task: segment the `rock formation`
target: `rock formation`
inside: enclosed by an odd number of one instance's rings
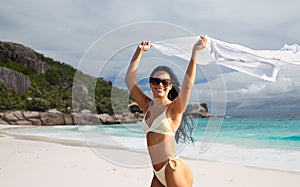
[[[38,59],[34,51],[31,49],[20,44],[18,44],[10,42],[0,42],[0,62],[9,59],[25,66],[32,70],[34,72],[38,74],[44,74],[48,68],[48,64]]]
[[[21,94],[27,92],[31,84],[31,82],[29,78],[25,75],[14,70],[2,67],[0,67],[0,83],[4,83],[7,87],[13,89],[15,93]]]
[[[129,109],[131,113],[135,113],[138,112],[139,113],[143,113],[143,112],[140,108],[138,104],[135,102],[133,102],[128,105],[128,109]]]
[[[140,120],[136,118],[134,114],[129,114],[129,113],[117,115],[99,114],[92,114],[94,113],[84,111],[84,112],[75,113],[68,114],[62,113],[54,109],[47,112],[27,111],[16,111],[10,112],[0,113],[0,125],[33,125],[42,126],[65,125],[88,125],[109,124],[132,123],[136,123]]]
[[[213,115],[209,113],[208,112],[208,108],[206,103],[203,103],[199,104],[189,105],[188,108],[190,112],[191,115],[196,118],[202,118],[213,117]]]
[[[139,112],[140,110],[137,104],[129,104],[128,108],[135,106],[131,113],[118,114],[114,115],[105,114],[95,114],[88,110],[83,110],[79,112],[74,112],[70,114],[66,114],[56,110],[57,109],[52,109],[46,112],[26,111],[19,111],[0,113],[0,124],[11,125],[41,125],[45,126],[54,125],[81,125],[104,124],[109,124],[132,123],[136,123],[142,120],[144,114]],[[217,117],[207,112],[207,105],[204,103],[200,104],[190,105],[188,107],[193,117],[201,118],[212,117]]]

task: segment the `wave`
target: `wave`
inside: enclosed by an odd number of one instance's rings
[[[300,141],[300,136],[296,135],[291,135],[293,136],[270,136],[266,139],[274,140],[287,141],[298,141],[296,142]]]

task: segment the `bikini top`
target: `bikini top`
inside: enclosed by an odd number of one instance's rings
[[[146,118],[146,114],[147,114],[150,108],[151,107],[149,107],[145,114],[141,124],[142,129],[146,132],[145,133],[151,132],[155,132],[156,133],[170,135],[174,136],[175,134],[172,130],[170,122],[167,117],[166,115],[167,107],[166,108],[161,114],[154,119],[150,127],[149,125],[148,125],[145,118]]]

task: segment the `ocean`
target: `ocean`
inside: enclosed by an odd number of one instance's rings
[[[201,159],[242,165],[263,168],[300,172],[300,118],[207,118],[193,119],[196,126],[194,133],[196,141],[194,144],[179,144],[175,147],[179,155],[184,158]],[[36,136],[73,141],[85,141],[99,156],[117,164],[132,167],[142,167],[150,164],[148,159],[134,162],[136,158],[141,157],[140,152],[147,152],[145,134],[140,127],[140,123],[133,123],[131,124],[101,125],[88,125],[66,126],[18,128],[2,130],[5,132],[11,134]],[[104,146],[114,147],[131,150],[133,155],[132,162],[125,162],[121,155],[113,156],[98,148]]]

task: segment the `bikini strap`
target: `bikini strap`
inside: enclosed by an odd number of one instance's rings
[[[176,160],[181,160],[181,159],[177,154],[176,156],[170,159],[169,158],[169,163],[170,167],[174,170],[176,170],[175,167],[176,167],[173,163],[172,161],[178,159]]]

